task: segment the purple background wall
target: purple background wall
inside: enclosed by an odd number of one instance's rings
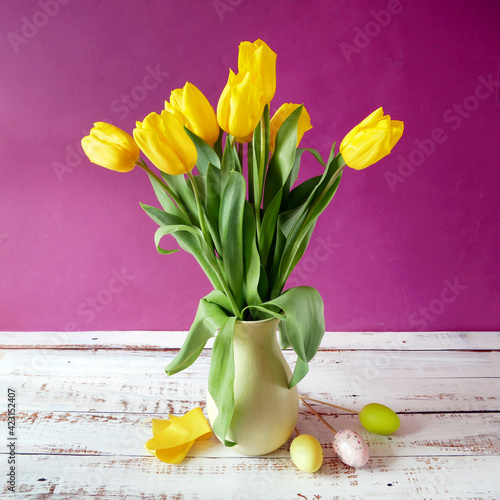
[[[373,0],[331,1],[268,0],[172,1],[22,0],[1,2],[0,31],[1,91],[0,200],[0,330],[11,330],[188,329],[200,298],[211,290],[207,280],[188,254],[158,255],[152,238],[156,227],[139,206],[139,201],[156,204],[150,185],[140,169],[123,175],[89,164],[78,144],[95,121],[106,120],[128,131],[149,112],[161,110],[171,90],[193,81],[216,106],[230,67],[236,70],[238,42],[263,38],[278,55],[278,86],[271,113],[283,102],[304,102],[315,126],[301,142],[326,156],[333,140],[340,141],[350,128],[379,106],[405,124],[405,134],[390,156],[365,171],[346,171],[338,193],[318,224],[307,253],[289,283],[317,287],[325,300],[328,330],[491,330],[500,328],[499,265],[499,142],[500,3],[492,1]],[[319,170],[314,162],[305,161],[302,168],[308,177]]]

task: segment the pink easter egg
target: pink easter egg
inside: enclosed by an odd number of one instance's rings
[[[369,458],[369,450],[367,444],[361,436],[351,429],[344,429],[338,432],[337,432],[333,440],[333,448],[336,452],[339,458],[346,464],[353,467],[361,467],[365,465]]]

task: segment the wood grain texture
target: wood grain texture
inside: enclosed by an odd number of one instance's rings
[[[405,350],[500,350],[500,332],[327,332],[323,338],[320,349]],[[0,345],[4,348],[21,348],[64,349],[68,348],[77,349],[93,348],[102,349],[145,349],[149,350],[174,349],[180,348],[188,332],[174,331],[165,332],[153,331],[133,331],[93,332],[0,332]],[[206,348],[211,348],[213,341],[209,341]]]
[[[261,499],[296,500],[331,499],[381,499],[385,498],[404,499],[497,499],[499,490],[493,477],[499,473],[500,457],[422,457],[374,458],[363,469],[354,469],[333,458],[327,458],[319,471],[313,474],[303,473],[293,466],[288,458],[266,458],[222,457],[217,459],[205,458],[188,458],[180,465],[165,464],[152,457],[111,457],[44,455],[25,455],[20,462],[23,478],[19,493],[8,498],[37,499],[53,498],[62,499],[87,498],[161,499],[240,500]]]
[[[378,436],[363,430],[356,415],[317,404],[313,405],[335,429],[350,428],[360,433],[369,445],[371,457],[366,467],[353,470],[337,459],[331,445],[333,433],[303,406],[297,426],[299,432],[313,434],[322,444],[326,461],[316,474],[306,474],[295,468],[289,457],[289,442],[267,457],[240,457],[213,438],[195,444],[184,462],[178,466],[161,463],[142,448],[151,435],[150,419],[182,414],[197,406],[204,408],[211,349],[206,349],[192,367],[170,378],[163,371],[182,342],[186,332],[138,332],[28,333],[0,333],[0,390],[5,395],[7,386],[16,390],[17,476],[16,493],[9,493],[8,498],[31,499],[107,498],[142,499],[358,499],[363,498],[500,499],[500,405],[500,336],[499,332],[349,333],[326,333],[321,350],[311,363],[311,371],[299,386],[299,393],[358,410],[371,401],[386,404],[400,414],[402,429],[390,436]],[[6,396],[0,402],[0,427],[6,429]],[[0,449],[1,472],[8,461],[5,446]],[[291,366],[295,363],[295,354],[287,350],[284,355]],[[6,486],[0,482],[0,491],[7,493]]]

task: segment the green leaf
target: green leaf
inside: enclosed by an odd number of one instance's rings
[[[259,251],[262,264],[267,268],[268,259],[270,255],[272,245],[275,238],[277,221],[281,205],[282,191],[281,187],[265,212],[262,222],[259,244]]]
[[[221,170],[210,163],[207,170],[206,190],[206,203],[205,207],[207,223],[216,249],[218,254],[222,255],[222,247],[220,239],[219,224],[219,216],[221,193]]]
[[[222,129],[220,129],[218,138],[215,143],[213,147],[214,152],[216,153],[220,161],[222,158],[222,140],[224,132]],[[220,162],[219,165],[220,167]]]
[[[314,190],[319,184],[323,177],[324,176],[316,176],[306,180],[297,186],[290,192],[288,200],[287,208],[290,210],[294,209],[304,204],[311,195]]]
[[[187,225],[185,219],[183,218],[160,209],[156,207],[149,206],[141,203],[141,206],[152,220],[156,222],[160,226],[185,226],[189,232],[196,232],[196,229],[201,235],[201,231],[196,227],[191,225]]]
[[[216,166],[220,168],[220,162],[219,158],[214,150],[202,139],[191,131],[186,127],[183,128],[191,139],[195,146],[197,151],[197,167],[198,171],[201,175],[205,176],[207,172],[208,164],[211,163]]]
[[[281,260],[278,268],[276,262],[273,267],[279,269],[272,281],[272,287],[271,296],[273,297],[278,295],[284,287],[285,283],[297,262],[297,255],[302,255],[305,249],[304,244],[304,240],[311,237],[312,229],[317,219],[327,206],[333,197],[341,180],[344,163],[341,156],[337,155],[328,165],[318,184],[314,188],[307,199],[286,221],[289,227],[285,228],[281,227],[281,231],[285,233],[286,240],[281,252]]]
[[[221,242],[221,247],[223,251],[222,257],[226,278],[238,306],[242,310],[244,303],[243,296],[244,270],[243,247],[243,216],[245,203],[246,185],[244,177],[238,172],[233,171],[229,173],[229,178],[222,194],[219,217],[219,226]]]
[[[326,166],[320,154],[317,150],[310,148],[303,148],[303,151],[306,151],[312,154],[322,166],[326,168]],[[331,157],[328,162],[329,164],[331,160]],[[335,142],[334,145],[335,147]]]
[[[231,306],[226,296],[221,291],[215,290],[200,300],[197,312],[184,343],[182,347],[176,356],[165,369],[166,373],[170,376],[183,370],[193,364],[200,354],[206,343],[225,322],[230,314]]]
[[[268,297],[269,291],[269,279],[267,275],[267,273],[265,269],[261,264],[260,267],[260,274],[258,292],[260,297],[264,300],[270,298]]]
[[[193,175],[192,179],[194,179],[198,192],[198,193],[202,207],[206,206],[207,187],[206,184],[206,176],[201,175]],[[194,191],[193,184],[190,178],[188,188],[193,191],[194,196]],[[196,201],[196,196],[195,199]]]
[[[279,322],[278,328],[278,332],[279,344],[281,349],[286,349],[290,347],[290,343],[288,340],[286,333],[286,320],[283,320]]]
[[[288,242],[293,240],[294,235],[293,230],[300,231],[300,225],[304,220],[306,216],[306,211],[301,207],[296,209],[290,210],[283,212],[279,216],[277,226],[277,231],[275,247],[273,258],[273,264],[271,270],[271,288],[273,293],[270,298],[273,298],[281,293],[281,291],[284,285],[284,281],[280,278],[281,262],[283,261],[285,248]],[[277,285],[281,283],[283,285],[277,289]]]
[[[269,310],[270,314],[285,322],[286,336],[291,346],[297,355],[298,360],[288,387],[291,388],[303,379],[309,370],[308,363],[315,355],[318,349],[325,331],[324,308],[323,300],[316,289],[309,287],[297,287],[286,290],[282,295],[259,306]],[[285,317],[274,312],[270,306],[277,306],[284,311]]]
[[[262,302],[258,291],[260,276],[260,260],[256,240],[256,232],[255,221],[253,211],[249,203],[245,201],[243,220],[243,250],[244,258],[245,280],[246,304],[257,305]]]
[[[235,372],[233,342],[234,330],[236,319],[234,316],[225,319],[219,330],[213,346],[210,367],[208,384],[209,392],[213,399],[218,409],[218,413],[213,425],[213,429],[215,433],[220,439],[224,441],[228,432],[234,412],[234,384]]]
[[[281,126],[277,134],[274,153],[269,164],[265,183],[264,198],[264,211],[265,211],[280,189],[285,185],[294,164],[297,150],[297,130],[299,119],[304,106],[300,106],[294,110]]]
[[[307,248],[313,233],[316,223],[316,219],[308,225],[306,230],[300,235],[300,242],[292,260],[290,268],[293,270],[303,256]],[[288,279],[288,276],[285,278]]]
[[[164,254],[170,254],[178,250],[166,250],[160,247],[160,240],[165,236],[181,232],[188,233],[197,237],[202,237],[201,231],[199,229],[192,226],[187,226],[184,224],[173,224],[166,226],[162,226],[156,231],[155,236],[155,244],[159,253]]]
[[[336,143],[334,142],[331,149],[327,163],[327,165],[331,164],[331,163],[335,157],[335,151]]]
[[[146,213],[160,226],[155,235],[155,242],[158,252],[164,254],[170,254],[175,252],[175,250],[166,250],[160,247],[160,240],[168,234],[172,234],[182,249],[194,256],[198,263],[209,279],[215,289],[221,289],[222,286],[216,273],[210,264],[206,254],[205,245],[202,232],[195,226],[189,226],[185,224],[184,219],[174,216],[157,208],[141,204]]]
[[[159,202],[165,211],[180,218],[185,219],[182,213],[172,199],[167,193],[158,180],[148,172],[147,173],[150,180],[156,196]]]
[[[233,148],[231,144],[231,136],[228,134],[226,137],[226,142],[222,158],[221,169],[221,184],[223,190],[229,177],[229,172],[236,170],[237,155]]]
[[[285,211],[289,205],[288,201],[291,189],[298,177],[300,166],[302,156],[305,150],[300,148],[298,148],[296,152],[295,159],[291,170],[285,183],[283,187],[283,191],[281,207],[281,211]]]
[[[253,134],[252,147],[254,155],[254,162],[255,164],[253,177],[256,195],[259,198],[258,203],[260,207],[261,198],[262,198],[264,186],[264,179],[266,175],[266,168],[268,167],[268,163],[270,147],[270,118],[269,105],[266,103],[262,116],[257,125]]]
[[[196,202],[193,191],[189,187],[186,182],[184,175],[172,175],[161,171],[161,175],[164,180],[180,200],[190,218],[190,221],[194,224],[199,226],[199,220]]]

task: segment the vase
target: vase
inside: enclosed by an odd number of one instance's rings
[[[233,418],[226,439],[238,443],[231,449],[238,453],[247,456],[265,455],[275,450],[285,443],[292,434],[297,421],[299,406],[298,388],[287,389],[292,374],[279,346],[277,338],[278,319],[274,318],[260,321],[236,321],[234,333],[234,359],[235,367],[234,396],[235,402]],[[212,427],[218,412],[214,400],[208,392],[207,399],[207,413]]]

